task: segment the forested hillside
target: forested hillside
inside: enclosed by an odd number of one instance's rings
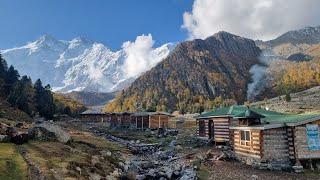
[[[67,112],[71,115],[73,113],[71,108],[67,104],[54,99],[53,94],[51,91],[51,88],[49,84],[44,86],[39,78],[33,85],[31,78],[27,76],[20,76],[19,72],[12,66],[8,67],[6,60],[0,55],[0,99],[2,105],[8,104],[12,107],[20,110],[24,112],[30,116],[34,116],[38,114],[48,119],[53,118],[54,114],[62,114]]]
[[[269,96],[266,94],[272,94],[272,90],[276,96],[288,94],[297,92],[305,90],[320,85],[320,58],[316,58],[309,61],[289,62],[291,61],[275,61],[271,63],[268,69],[269,85],[267,86],[272,87],[266,90],[270,92],[265,92],[261,95]]]
[[[251,82],[250,68],[255,64],[259,64],[260,49],[255,45],[254,41],[224,32],[220,32],[204,40],[198,39],[181,43],[175,48],[171,54],[155,67],[141,76],[127,89],[119,93],[115,100],[108,104],[105,109],[107,111],[125,111],[146,110],[169,111],[178,110],[181,112],[197,112],[212,108],[216,104],[220,105],[223,99],[225,103],[232,104],[238,102],[240,103],[246,101],[247,88],[247,84]]]

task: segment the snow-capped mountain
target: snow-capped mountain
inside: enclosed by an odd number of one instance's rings
[[[79,91],[110,92],[122,89],[130,84],[138,76],[127,76],[125,65],[129,55],[123,48],[115,52],[111,50],[104,45],[100,43],[93,42],[84,38],[76,38],[70,41],[58,40],[53,37],[48,35],[44,35],[34,42],[28,43],[24,46],[0,51],[1,52],[9,64],[14,65],[21,73],[30,76],[34,80],[39,78],[45,83],[49,83],[54,89],[62,92]],[[169,43],[157,48],[151,48],[150,53],[158,62],[165,58],[174,47],[174,44]],[[149,70],[151,67],[145,67],[145,71]]]

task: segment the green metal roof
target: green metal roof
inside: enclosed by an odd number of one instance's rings
[[[295,123],[311,119],[318,118],[319,118],[320,121],[320,113],[312,113],[310,114],[289,114],[273,116],[268,116],[264,118],[261,119],[265,121],[265,122],[274,123]]]
[[[248,118],[252,119],[253,118],[264,118],[265,116],[250,109],[248,109],[244,111],[239,114],[235,115],[234,118]]]
[[[249,112],[253,112],[251,114],[258,115],[260,116],[262,121],[268,123],[289,123],[294,124],[305,121],[312,120],[320,119],[320,113],[297,114],[284,114],[279,112],[264,110],[266,109],[253,108],[249,108],[245,106],[241,105],[233,105],[235,106],[225,107],[219,108],[215,110],[210,112],[204,113],[196,117],[198,119],[203,119],[213,117],[225,117],[244,118],[251,115]]]
[[[248,111],[248,107],[243,105],[234,105],[232,106],[219,108],[215,110],[208,112],[202,114],[196,117],[198,119],[210,117],[234,117],[239,114],[244,113],[247,109]],[[277,115],[282,115],[282,113],[271,111],[266,110],[257,108],[251,108],[249,109],[255,112],[264,116]]]

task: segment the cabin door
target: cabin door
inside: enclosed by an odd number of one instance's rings
[[[208,127],[209,139],[214,138],[214,124],[212,120],[209,120],[208,125]]]

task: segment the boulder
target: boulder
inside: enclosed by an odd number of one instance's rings
[[[0,142],[10,142],[10,137],[6,135],[0,135]]]
[[[5,135],[6,133],[6,131],[9,126],[3,123],[0,123],[0,135]]]
[[[28,129],[28,127],[26,123],[22,122],[18,122],[15,126],[15,127],[23,129]]]
[[[6,135],[10,136],[8,137],[13,137],[17,135],[18,135],[18,133],[16,129],[17,128],[11,127],[7,127],[6,131]]]
[[[29,134],[29,138],[31,139],[43,141],[56,141],[56,140],[60,142],[67,143],[71,139],[69,134],[63,130],[58,126],[51,123],[43,123],[33,128],[29,129],[28,134]]]
[[[10,142],[12,142],[12,143],[20,145],[28,142],[29,139],[28,134],[27,134],[23,133],[25,134],[20,134],[12,137],[10,138]]]

